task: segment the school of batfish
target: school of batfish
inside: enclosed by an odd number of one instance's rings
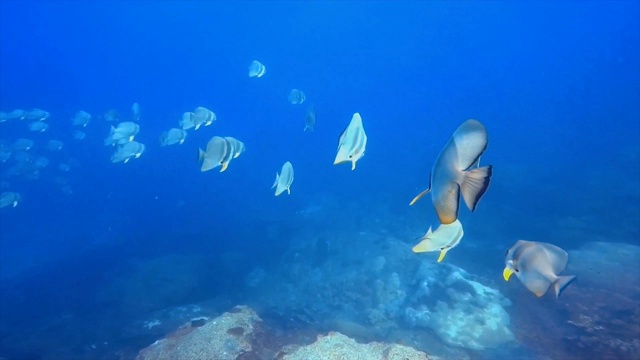
[[[412,249],[414,253],[439,252],[437,263],[442,262],[449,251],[459,245],[464,235],[463,225],[459,219],[460,196],[471,212],[475,211],[480,201],[488,190],[493,172],[492,165],[480,166],[480,160],[488,146],[488,131],[479,120],[469,119],[458,126],[444,145],[432,165],[427,187],[409,203],[413,205],[424,196],[429,195],[440,225],[433,230],[431,226]],[[542,242],[519,240],[506,251],[503,277],[506,282],[514,274],[527,289],[540,298],[552,287],[557,298],[576,276],[559,275],[567,268],[568,253],[555,245]],[[114,109],[105,112],[101,119],[112,124],[104,141],[105,146],[116,147],[110,158],[113,163],[127,163],[132,159],[140,158],[145,151],[145,145],[134,140],[140,131],[139,121],[143,118],[140,105],[134,102],[129,115],[125,119]],[[25,138],[19,138],[12,142],[0,141],[0,162],[5,163],[12,159],[15,164],[2,174],[1,190],[7,189],[11,186],[8,180],[15,176],[22,176],[28,179],[37,178],[41,169],[51,164],[47,156],[33,154],[35,141]],[[236,159],[247,150],[243,142],[231,136],[212,136],[203,149],[197,149],[201,172],[205,172],[220,167],[220,172],[226,172],[232,160]],[[356,112],[338,138],[337,150],[333,164],[349,163],[352,171],[356,169],[356,164],[365,155],[368,139],[360,113]],[[171,128],[160,135],[159,140],[161,146],[179,145],[184,143],[190,130],[194,131],[211,125],[218,120],[214,112],[204,107],[198,107],[192,111],[184,112],[177,122],[178,127]],[[12,120],[26,120],[28,130],[37,133],[46,133],[49,129],[50,112],[36,108],[26,111],[18,108],[10,112],[0,112],[0,123]],[[291,188],[294,178],[294,169],[291,162],[285,161],[271,188],[275,190],[274,195],[291,194]],[[71,119],[72,138],[82,142],[86,136],[85,129],[92,120],[92,115],[80,109]],[[0,208],[16,207],[22,200],[21,194],[14,191],[5,191],[0,194]],[[316,110],[313,104],[308,104],[303,132],[313,132],[316,125]],[[299,89],[291,89],[287,98],[288,102],[297,107],[307,101],[307,95]],[[255,59],[249,66],[249,78],[262,78],[266,73],[266,67]],[[61,140],[49,139],[44,147],[50,152],[58,152],[65,146]],[[57,168],[61,173],[68,172],[74,165],[74,159],[70,158],[59,162]],[[59,176],[54,180],[68,194],[73,193],[65,177]]]

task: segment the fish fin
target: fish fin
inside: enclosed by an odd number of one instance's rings
[[[352,171],[355,170],[356,166],[356,164],[357,160],[353,160],[352,158],[351,163],[352,161],[352,165],[351,169]]]
[[[431,190],[431,188],[429,188],[423,191],[419,194],[410,202],[410,206],[412,205],[425,195],[427,195]]]
[[[488,188],[492,172],[492,167],[490,164],[489,166],[481,167],[468,171],[464,172],[464,178],[462,183],[460,186],[462,196],[469,210],[474,211],[480,199]]]
[[[291,192],[290,193],[290,188],[288,186],[286,189],[289,196]]]
[[[280,174],[276,173],[276,177],[274,182],[271,188],[272,189],[277,186],[279,179],[279,175]]]
[[[510,277],[514,274],[513,270],[507,267],[505,267],[503,271],[503,278],[505,281],[509,281]]]
[[[124,163],[127,163],[128,162],[130,158],[126,158],[124,161]]]
[[[201,125],[202,124],[199,124],[195,125],[195,130],[198,130]]]
[[[432,227],[430,226],[425,236],[431,235],[432,233]]]
[[[572,275],[570,276],[559,276],[557,280],[554,283],[554,289],[556,296],[556,298],[558,298],[562,292],[572,281],[576,279],[576,276]]]
[[[198,161],[202,161],[206,158],[205,157],[206,152],[199,148],[198,151],[199,149],[198,157]]]
[[[412,248],[412,251],[415,253],[421,253],[430,251],[429,247],[428,246],[428,241],[427,239],[423,239],[423,240]]]
[[[227,163],[222,163],[220,172],[224,172],[227,169],[229,162],[225,162]]]
[[[437,260],[438,263],[442,262],[446,255],[449,249],[447,248],[443,249],[441,249],[440,254]]]

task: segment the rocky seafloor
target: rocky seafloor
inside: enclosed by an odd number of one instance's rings
[[[149,359],[333,359],[324,355],[334,353],[336,359],[391,359],[398,354],[407,359],[576,359],[640,359],[640,246],[594,240],[569,249],[570,263],[564,274],[577,274],[578,280],[569,286],[558,300],[551,293],[538,299],[515,279],[507,283],[501,279],[504,249],[512,239],[500,240],[499,236],[471,222],[461,245],[449,252],[443,263],[436,263],[436,254],[412,254],[413,238],[425,230],[424,222],[393,223],[392,206],[382,207],[368,216],[358,216],[358,207],[340,209],[327,202],[301,210],[287,221],[305,226],[293,227],[267,218],[262,228],[233,232],[239,243],[260,233],[260,242],[272,246],[288,238],[281,251],[258,250],[261,257],[275,257],[262,264],[239,250],[226,250],[214,255],[204,252],[163,253],[133,262],[126,270],[106,274],[93,294],[88,292],[86,306],[35,322],[3,322],[0,356],[5,359],[71,360],[80,359],[118,360]],[[589,221],[564,221],[572,227],[566,233],[581,234],[592,228]],[[217,296],[192,295],[205,287],[216,289]],[[347,222],[343,214],[351,214]]]

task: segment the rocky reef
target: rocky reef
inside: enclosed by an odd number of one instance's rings
[[[281,334],[274,334],[263,322],[253,310],[245,306],[239,306],[213,319],[199,319],[189,322],[141,351],[135,360],[237,360],[260,359],[301,360],[345,359],[360,360],[418,360],[439,359],[435,357],[428,357],[425,353],[403,345],[374,342],[366,344],[359,343],[341,333],[331,332],[326,335],[318,335],[316,341],[306,345],[293,342],[281,345],[287,341],[299,341],[300,339],[287,338]]]

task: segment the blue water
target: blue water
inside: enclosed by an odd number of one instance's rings
[[[379,232],[409,244],[438,220],[428,199],[410,208],[407,203],[427,186],[431,165],[452,132],[467,118],[480,119],[489,131],[489,146],[480,163],[494,165],[491,186],[474,213],[461,209],[468,247],[452,250],[446,260],[493,282],[513,302],[558,310],[556,301],[539,302],[517,282],[501,283],[504,251],[519,238],[549,242],[571,251],[592,240],[640,246],[640,5],[636,2],[340,2],[0,1],[0,110],[41,108],[52,113],[45,133],[30,133],[24,120],[0,122],[0,138],[9,144],[21,136],[35,140],[34,153],[47,156],[52,163],[34,180],[3,174],[8,189],[22,194],[19,206],[0,209],[0,359],[112,358],[122,347],[133,353],[164,334],[133,336],[92,353],[86,347],[122,333],[129,322],[165,308],[217,299],[219,312],[237,303],[258,303],[259,295],[247,293],[240,285],[253,269],[286,269],[292,250],[302,241],[323,237],[332,246],[313,256],[320,265],[326,257],[343,258],[354,271],[366,260],[369,241],[344,234]],[[98,117],[113,108],[127,117],[134,101],[142,106],[138,141],[147,145],[144,155],[123,165],[109,161],[113,149],[102,145],[111,125]],[[232,162],[226,172],[200,172],[196,153],[213,135],[234,137],[246,143],[246,152]],[[360,112],[369,139],[366,155],[351,172],[348,165],[332,166],[338,139],[354,112]],[[217,122],[190,133],[183,145],[160,147],[159,134],[177,125],[183,112],[204,106],[217,113]],[[135,279],[150,289],[165,286],[156,278],[177,276],[167,284],[189,284],[187,289],[133,296],[119,285],[152,259],[166,259]],[[290,195],[274,197],[270,185],[285,160],[294,164],[295,178]],[[93,114],[85,140],[74,140],[71,119],[79,109]],[[313,103],[318,114],[315,132],[303,132],[307,104]],[[261,79],[246,76],[252,59],[264,63],[268,71]],[[290,105],[286,96],[293,87],[305,91],[307,103]],[[59,154],[43,149],[50,138],[65,141]],[[64,175],[73,192],[66,195],[53,179]],[[75,166],[61,175],[56,166],[71,159]],[[576,284],[569,288],[578,297],[588,291]],[[542,340],[529,348],[546,355]],[[361,242],[349,249],[335,244]],[[5,174],[13,162],[0,163]],[[64,342],[50,333],[66,333]],[[508,311],[517,319],[516,306]],[[638,337],[635,327],[627,334]]]

